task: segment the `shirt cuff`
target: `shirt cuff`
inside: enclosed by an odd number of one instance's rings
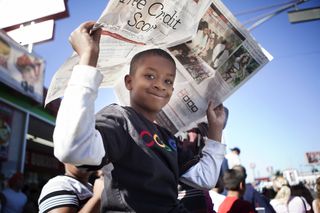
[[[85,65],[75,65],[73,69],[70,80],[69,79],[68,85],[77,85],[89,88],[96,91],[99,87],[103,79],[103,75],[94,67]]]
[[[211,139],[207,139],[209,138],[205,139],[205,145],[203,149],[203,151],[207,151],[207,152],[216,154],[221,155],[223,155],[223,157],[226,153],[226,145]]]

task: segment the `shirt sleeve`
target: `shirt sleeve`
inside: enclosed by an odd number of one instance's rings
[[[51,210],[64,207],[75,208],[73,209],[78,210],[80,207],[79,199],[74,191],[70,190],[62,189],[63,188],[50,192],[48,190],[48,193],[42,196],[42,199],[39,199],[38,203],[39,207],[39,213],[43,213],[48,212]],[[51,186],[47,186],[43,189],[45,189]]]
[[[76,165],[100,165],[101,162],[105,154],[102,138],[99,132],[95,128],[94,103],[96,99],[99,86],[102,81],[103,77],[101,73],[96,68],[82,65],[77,65],[74,68],[58,112],[53,136],[54,146],[54,155],[61,161],[65,163],[70,163]]]
[[[43,213],[48,212],[54,209],[65,207],[72,209],[78,210],[84,205],[86,201],[92,197],[92,188],[90,184],[90,186],[84,185],[77,180],[77,179],[65,176],[56,176],[48,181],[42,188],[41,193],[38,199],[39,213]]]
[[[180,181],[188,185],[196,188],[205,189],[211,189],[215,186],[218,179],[220,170],[225,153],[226,146],[225,145],[210,139],[206,139],[204,147],[202,151],[203,156],[200,158],[199,162],[186,171],[180,178]]]

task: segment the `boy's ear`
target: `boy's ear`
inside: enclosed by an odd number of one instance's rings
[[[124,79],[126,88],[129,90],[133,89],[132,88],[132,76],[128,75],[126,75]]]

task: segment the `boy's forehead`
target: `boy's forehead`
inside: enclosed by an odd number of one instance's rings
[[[156,54],[146,54],[144,55],[139,59],[145,61],[147,59],[154,58],[158,58],[160,61],[160,59],[164,59],[171,63],[172,63],[170,59],[165,57],[165,56],[160,55]]]
[[[170,60],[167,58],[160,55],[147,55],[143,57],[142,56],[138,62],[137,60],[137,67],[149,67],[150,69],[159,70],[156,68],[161,67],[162,69],[160,70],[162,70],[167,67],[168,68],[172,71],[172,75],[175,75],[176,71],[176,67],[174,63]]]

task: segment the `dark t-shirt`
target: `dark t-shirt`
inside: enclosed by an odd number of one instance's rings
[[[108,165],[103,168],[107,174],[105,180],[105,189],[106,193],[103,194],[102,208],[103,212],[143,212],[162,213],[171,211],[180,212],[179,202],[177,199],[177,186],[180,173],[179,165],[183,165],[187,159],[183,157],[183,153],[180,154],[180,148],[177,146],[176,139],[170,132],[160,126],[153,123],[148,120],[129,107],[123,107],[114,104],[106,107],[99,112],[96,117],[96,128],[101,134],[103,139],[106,152],[107,153],[101,165],[103,166],[111,162],[112,166]],[[178,151],[180,156],[182,160],[178,160]]]

